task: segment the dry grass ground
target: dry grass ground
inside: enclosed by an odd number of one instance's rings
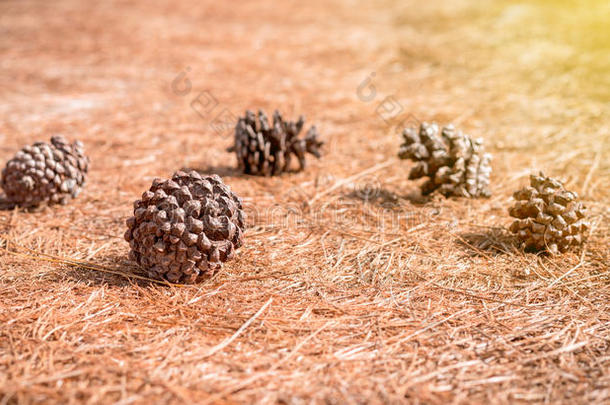
[[[93,164],[87,191],[71,205],[29,213],[18,210],[0,211],[0,403],[443,403],[610,403],[610,189],[610,79],[609,7],[606,1],[351,1],[150,1],[4,0],[0,2],[0,156],[3,163],[23,145],[58,132],[85,141]],[[205,284],[187,287],[161,285],[121,274],[139,272],[127,260],[128,245],[120,239],[133,202],[156,176],[167,176],[183,166],[220,174],[245,200],[251,217],[245,245],[223,272]],[[395,127],[419,119],[455,123],[485,140],[495,158],[491,200],[422,200],[407,175],[410,164],[396,158],[400,138]],[[223,151],[231,142],[230,131],[215,131],[214,120],[219,114],[230,117],[256,107],[281,109],[288,117],[303,112],[327,140],[325,159],[312,161],[307,171],[270,179],[241,176],[234,169],[234,158]],[[565,180],[568,187],[580,193],[590,209],[593,231],[586,249],[554,258],[522,253],[506,231],[511,192],[527,183],[528,173],[537,169]],[[204,91],[219,102],[212,113],[190,103]]]

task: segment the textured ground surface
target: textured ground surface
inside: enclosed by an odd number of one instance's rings
[[[14,210],[0,212],[0,403],[394,403],[609,403],[610,397],[609,145],[610,113],[609,7],[606,1],[506,2],[451,1],[219,1],[111,0],[105,2],[5,0],[0,1],[0,158],[4,163],[23,145],[59,133],[84,140],[93,162],[88,187],[74,204],[30,213]],[[245,200],[250,216],[245,246],[221,274],[201,286],[169,287],[116,274],[138,272],[127,260],[128,245],[121,239],[132,203],[156,176],[168,176],[180,167],[220,174]],[[495,158],[491,200],[422,200],[416,183],[406,180],[411,163],[396,159],[400,139],[396,128],[420,120],[451,122],[484,139]],[[511,192],[526,184],[533,169],[558,177],[586,200],[594,227],[587,248],[557,258],[520,253],[506,231]],[[317,124],[327,142],[325,159],[311,162],[306,172],[269,179],[240,176],[225,148],[231,144],[230,123],[247,108],[279,109],[288,117],[302,113]]]

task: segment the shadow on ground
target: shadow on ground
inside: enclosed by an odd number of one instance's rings
[[[508,254],[517,250],[517,244],[515,238],[506,230],[502,228],[491,228],[477,232],[461,233],[456,240],[456,244],[466,250],[473,256],[486,256],[490,253],[495,254]]]
[[[0,195],[0,211],[10,211],[16,208],[16,205],[13,203],[7,200],[5,195]]]
[[[136,285],[140,287],[144,287],[164,285],[153,280],[147,280],[147,274],[140,269],[136,264],[128,260],[126,255],[111,254],[81,265],[73,265],[69,264],[66,266],[61,278],[70,280],[94,286],[107,285],[119,287],[126,287]]]
[[[425,205],[434,199],[430,196],[424,196],[416,189],[411,190],[405,194],[398,194],[385,188],[377,188],[375,189],[353,190],[343,195],[344,198],[362,201],[362,202],[367,203],[374,204],[389,208],[400,206],[401,201],[407,201],[415,205]]]
[[[246,176],[239,170],[237,168],[226,165],[222,165],[218,166],[206,166],[198,167],[200,166],[190,167],[184,167],[179,170],[186,172],[195,171],[202,175],[211,175],[215,174],[221,177],[242,177]]]
[[[221,165],[217,166],[206,166],[200,167],[196,166],[192,167],[184,167],[179,170],[187,172],[195,170],[197,172],[202,175],[211,175],[215,174],[221,177],[250,178],[263,178],[278,177],[287,176],[299,173],[299,170],[292,168],[281,173],[281,174],[273,176],[260,176],[256,175],[246,174],[236,167],[225,165]]]

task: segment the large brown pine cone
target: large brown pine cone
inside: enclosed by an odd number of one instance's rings
[[[524,249],[539,251],[547,250],[552,253],[563,252],[572,247],[580,246],[584,243],[589,226],[585,219],[586,209],[578,199],[578,194],[565,190],[562,183],[554,179],[546,177],[542,173],[530,176],[530,185],[514,193],[513,198],[518,201],[509,211],[510,215],[518,219],[511,225],[510,230],[518,236]]]
[[[155,179],[150,189],[143,194],[141,200],[137,200],[134,205],[134,216],[127,220],[128,229],[124,236],[131,246],[130,258],[138,263],[152,278],[163,279],[176,283],[187,283],[198,282],[211,276],[221,268],[222,263],[233,258],[235,250],[241,246],[244,227],[244,215],[241,201],[217,175],[203,176],[194,171],[188,173],[176,172],[170,180]]]
[[[273,118],[273,125],[270,125],[266,114],[261,110],[258,114],[258,119],[252,111],[246,111],[245,117],[239,119],[235,129],[235,145],[228,150],[236,152],[239,168],[247,174],[267,176],[278,175],[288,170],[293,154],[299,160],[299,171],[304,170],[306,163],[305,158],[306,152],[320,158],[320,149],[323,143],[317,139],[318,135],[315,125],[311,127],[303,139],[299,138],[299,133],[303,130],[304,120],[302,115],[297,122],[285,122],[279,112],[275,111]]]
[[[408,128],[403,131],[403,141],[399,153],[400,159],[409,159],[417,162],[416,166],[411,170],[409,178],[414,179],[428,177],[428,181],[422,186],[422,193],[426,195],[438,191],[446,197],[454,196],[469,197],[488,197],[492,194],[489,189],[489,180],[491,172],[491,155],[484,152],[484,147],[481,139],[473,139],[450,125],[443,128],[439,137],[439,128],[437,124],[422,123],[419,130],[415,128]]]
[[[45,204],[67,203],[73,198],[77,197],[85,183],[89,165],[89,159],[85,156],[83,145],[79,140],[69,144],[62,136],[53,136],[50,143],[38,142],[30,146],[26,146],[11,159],[3,170],[1,184],[6,194],[7,200],[14,204],[27,208],[31,208]]]

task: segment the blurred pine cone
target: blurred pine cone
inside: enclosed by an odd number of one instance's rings
[[[511,216],[518,219],[510,226],[511,232],[515,233],[520,240],[524,249],[539,251],[547,250],[552,253],[564,252],[571,247],[580,246],[584,243],[589,226],[585,219],[586,209],[578,200],[578,196],[575,192],[566,191],[562,183],[554,179],[546,177],[542,173],[530,176],[530,185],[514,193],[513,198],[518,201],[509,211]]]
[[[241,201],[217,175],[203,176],[194,171],[188,173],[176,172],[170,180],[155,179],[150,189],[143,194],[141,200],[137,200],[134,205],[134,216],[127,220],[128,229],[124,235],[131,247],[130,258],[146,270],[151,278],[165,279],[175,283],[190,283],[200,281],[211,276],[221,268],[222,263],[233,258],[235,250],[241,246],[244,227],[244,215]]]
[[[235,145],[228,150],[236,153],[239,167],[246,174],[266,176],[278,175],[288,170],[293,154],[299,160],[299,172],[305,168],[305,154],[309,153],[318,158],[321,156],[320,149],[323,143],[317,139],[319,135],[313,125],[302,139],[297,135],[302,131],[305,119],[301,116],[297,122],[284,121],[279,112],[275,111],[273,118],[273,125],[270,125],[267,116],[263,111],[259,110],[258,119],[252,111],[246,111],[245,117],[239,119],[235,129]]]
[[[423,177],[428,177],[428,181],[422,186],[422,193],[426,195],[438,191],[446,197],[454,196],[471,197],[488,197],[492,194],[489,189],[489,180],[491,172],[491,154],[485,153],[481,138],[474,140],[451,125],[444,127],[439,137],[439,128],[437,124],[422,123],[419,130],[415,128],[408,128],[403,131],[403,141],[399,153],[400,159],[409,159],[417,162],[416,166],[410,171],[409,179],[417,179]]]
[[[25,147],[10,160],[2,172],[1,184],[6,194],[7,200],[14,204],[27,208],[32,208],[44,204],[66,204],[73,198],[77,197],[85,183],[89,165],[89,159],[84,154],[83,144],[79,141],[70,144],[62,136],[53,136],[50,143],[40,142]]]

